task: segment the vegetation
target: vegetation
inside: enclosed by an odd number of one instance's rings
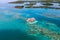
[[[45,1],[48,2],[46,1],[55,2],[60,2],[60,0],[18,0],[21,1]]]

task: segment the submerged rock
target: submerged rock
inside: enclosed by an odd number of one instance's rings
[[[52,6],[54,4],[48,3],[49,4],[46,3],[42,5]]]
[[[23,6],[15,6],[15,8],[20,8],[18,9],[25,7]]]
[[[52,40],[60,40],[60,34],[59,36],[60,32],[56,32],[49,29],[45,27],[40,26],[42,25],[33,24],[29,24],[28,27],[29,29],[27,31],[28,34],[34,36],[35,36],[39,38],[40,38],[41,35],[45,36],[51,39]],[[56,25],[52,23],[48,23],[48,26],[46,27],[52,27],[52,24],[54,28],[58,28]],[[60,29],[56,29],[58,30]],[[47,24],[46,23],[46,25],[47,25]],[[51,28],[51,29],[52,29],[53,28]]]

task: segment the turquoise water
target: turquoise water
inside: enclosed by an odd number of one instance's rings
[[[50,14],[50,13],[58,16],[60,15],[60,10],[57,10],[57,9],[46,9],[46,8],[23,8],[23,9],[16,9],[16,8],[11,8],[11,7],[9,7],[9,5],[7,6],[0,7],[0,40],[58,40],[59,39],[60,40],[59,36],[60,37],[60,35],[58,36],[58,34],[60,34],[60,17],[56,17],[56,18],[53,16],[51,18],[50,16],[44,16],[46,12],[47,14]],[[34,24],[28,24],[28,22],[26,21],[28,18],[35,18],[36,19],[36,21],[39,21],[37,23]],[[56,37],[55,38],[53,38],[54,35],[52,36],[44,34],[44,33],[47,29],[49,31],[57,34],[55,35]],[[39,32],[38,29],[40,30],[40,29],[43,29],[43,33]],[[36,33],[31,33],[31,30],[33,30],[33,32],[36,32]],[[37,29],[35,29],[35,26]],[[49,32],[47,32],[49,34]],[[55,38],[57,38],[57,39],[55,39]],[[37,30],[37,31],[34,31]],[[42,14],[42,15],[41,14]],[[44,15],[43,14],[44,14]],[[33,28],[32,28],[33,27]],[[57,37],[58,37],[58,38]]]

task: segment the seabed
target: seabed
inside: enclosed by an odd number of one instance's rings
[[[48,40],[60,40],[60,28],[59,31],[58,31],[58,28],[57,25],[54,24],[53,23],[47,23],[47,22],[45,24],[40,23],[40,24],[28,24],[28,30],[27,30],[27,33],[29,35],[37,37],[37,40],[38,40],[38,38],[42,35],[43,35],[43,39],[45,35],[45,38],[47,38]],[[53,29],[53,28],[56,28],[56,29]],[[51,29],[49,29],[51,27]],[[57,31],[56,30],[57,29]],[[57,31],[58,31],[58,32]]]

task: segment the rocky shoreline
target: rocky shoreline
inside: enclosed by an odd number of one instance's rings
[[[14,7],[20,9],[24,7],[25,6],[16,6]]]
[[[58,7],[55,7],[55,4],[52,4],[52,2],[48,2],[42,1],[44,2],[38,1],[40,2],[32,1],[18,1],[14,2],[8,2],[11,4],[25,4],[22,6],[16,6],[13,8],[20,8],[18,9],[26,7],[24,8],[47,8],[56,9],[60,9],[60,8],[59,4],[60,5],[58,2],[59,5],[57,5]],[[42,3],[39,5],[38,6],[36,4],[38,3]],[[32,6],[35,5],[36,5],[36,6]],[[56,1],[55,3],[57,3]],[[54,3],[54,2],[53,1],[53,3]],[[43,5],[43,6],[42,7],[42,5]]]

